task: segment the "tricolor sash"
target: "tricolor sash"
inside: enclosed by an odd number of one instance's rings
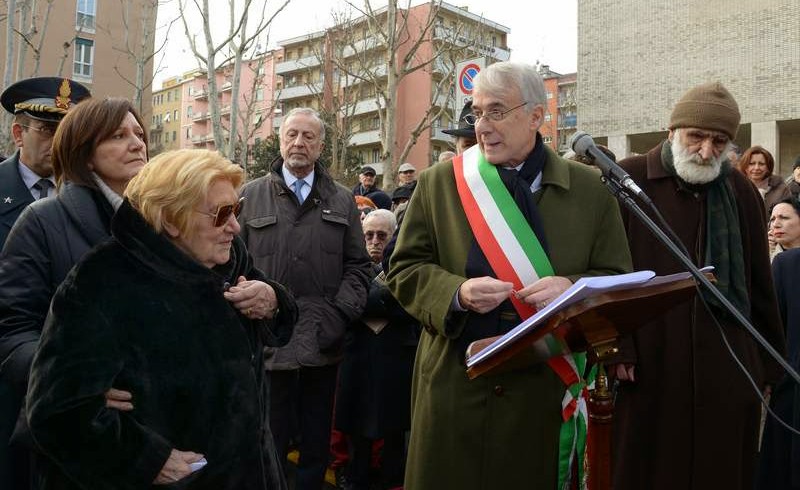
[[[541,244],[501,179],[496,167],[488,163],[480,151],[479,146],[475,145],[462,154],[454,157],[453,162],[457,188],[466,216],[477,242],[498,279],[512,283],[517,291],[533,283],[540,278],[554,275],[553,268]],[[586,406],[587,382],[582,376],[586,365],[585,352],[553,357],[547,362],[567,387],[562,403],[562,422],[559,445],[558,489],[563,490],[570,486],[573,467],[577,474],[580,489],[586,488],[585,451],[588,432],[588,415]],[[510,299],[516,311],[524,321],[537,311],[534,307],[517,299],[512,295]],[[564,352],[563,340],[552,336],[542,340],[552,352]]]

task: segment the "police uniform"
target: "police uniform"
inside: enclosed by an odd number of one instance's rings
[[[89,91],[83,85],[67,79],[56,77],[36,77],[22,80],[11,85],[0,95],[0,104],[11,114],[24,114],[32,119],[50,123],[57,123],[63,118],[70,106],[89,96]],[[14,223],[24,208],[35,200],[34,193],[38,196],[39,192],[31,191],[31,187],[24,182],[20,172],[19,150],[14,155],[0,162],[0,249],[4,243]]]

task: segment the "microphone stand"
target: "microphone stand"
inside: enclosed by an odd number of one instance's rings
[[[689,258],[641,208],[631,197],[623,186],[612,177],[604,173],[601,179],[606,185],[611,193],[646,225],[651,232],[669,251],[673,256],[677,258],[703,288],[714,296],[714,297],[735,320],[748,331],[753,338],[770,354],[796,382],[800,385],[800,376],[739,311],[708,279]]]

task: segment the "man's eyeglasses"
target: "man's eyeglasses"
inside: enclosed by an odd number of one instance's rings
[[[380,240],[383,241],[387,239],[389,235],[385,232],[381,231],[376,232],[370,231],[368,231],[364,233],[366,240],[371,240],[376,237]]]
[[[46,125],[38,127],[27,125],[21,124],[19,125],[23,127],[40,133],[43,137],[52,138],[56,132],[57,126],[51,125]]]
[[[202,211],[196,210],[195,211],[201,214],[214,218],[214,227],[220,227],[226,224],[231,215],[238,217],[240,213],[244,199],[246,198],[242,197],[235,203],[231,204],[219,205],[215,213],[210,213]]]
[[[485,113],[475,112],[468,114],[463,117],[463,120],[469,124],[473,125],[477,124],[480,119],[485,118],[494,121],[500,121],[504,119],[507,114],[521,107],[525,106],[529,102],[525,101],[518,105],[504,111],[497,110],[497,109],[489,111]]]

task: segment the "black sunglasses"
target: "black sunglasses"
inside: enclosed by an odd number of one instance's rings
[[[194,210],[199,213],[214,218],[214,227],[220,227],[225,225],[231,215],[238,217],[241,211],[242,206],[245,199],[243,196],[235,203],[231,204],[219,205],[215,213],[209,213],[202,211]]]

